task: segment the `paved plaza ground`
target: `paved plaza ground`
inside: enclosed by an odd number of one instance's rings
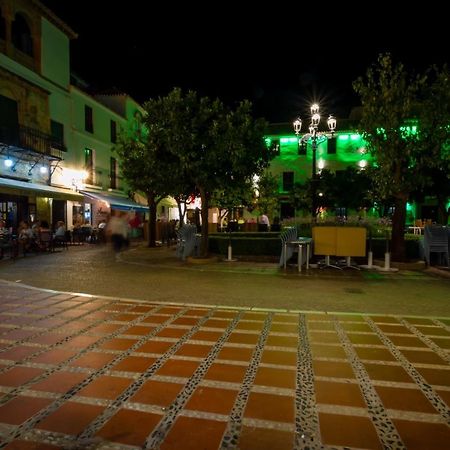
[[[281,270],[273,263],[211,261],[207,264],[182,263],[176,260],[173,249],[134,247],[115,261],[108,247],[85,245],[50,254],[0,261],[0,446],[9,449],[101,448],[108,449],[215,449],[380,448],[443,449],[450,443],[450,279],[433,270],[402,270],[391,275],[365,271]]]

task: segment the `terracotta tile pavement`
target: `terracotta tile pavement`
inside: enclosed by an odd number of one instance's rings
[[[298,313],[181,306],[169,306],[47,292],[23,295],[18,288],[11,287],[5,301],[0,300],[3,316],[18,328],[3,328],[0,345],[0,434],[6,449],[42,449],[68,448],[78,439],[103,439],[106,445],[141,447],[153,445],[164,450],[219,449],[231,435],[240,450],[284,450],[303,447],[302,439],[310,440],[317,447],[376,448],[396,447],[442,449],[450,442],[449,414],[450,392],[450,321],[446,318],[399,317],[386,315]],[[8,316],[12,304],[16,316]],[[37,310],[41,315],[38,321],[33,315]],[[17,301],[10,300],[16,291]]]

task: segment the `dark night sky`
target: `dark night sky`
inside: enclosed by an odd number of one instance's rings
[[[71,45],[72,70],[99,90],[115,87],[128,93],[141,103],[152,96],[165,95],[175,86],[197,90],[200,94],[219,98],[231,105],[245,98],[253,102],[256,115],[265,117],[272,122],[292,120],[298,114],[304,115],[311,100],[320,101],[325,113],[333,113],[342,116],[348,115],[350,108],[358,104],[358,98],[353,92],[351,84],[377,57],[380,52],[391,51],[395,61],[401,61],[412,70],[422,70],[433,63],[441,64],[448,61],[447,15],[434,6],[432,12],[423,4],[420,10],[414,10],[412,3],[387,3],[366,3],[358,9],[343,6],[329,7],[326,2],[307,3],[303,2],[272,2],[272,6],[248,2],[210,2],[209,6],[199,6],[200,2],[183,3],[129,0],[121,3],[90,0],[41,0],[80,36]]]

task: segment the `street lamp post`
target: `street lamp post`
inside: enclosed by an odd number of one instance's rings
[[[298,142],[299,144],[306,143],[311,139],[312,151],[312,178],[311,182],[312,192],[312,207],[311,211],[313,220],[315,220],[317,213],[317,182],[316,161],[316,157],[318,141],[321,137],[325,137],[325,139],[333,137],[336,127],[336,119],[331,114],[328,119],[327,123],[330,133],[323,132],[319,132],[318,129],[320,121],[319,106],[318,104],[314,104],[310,107],[311,115],[311,121],[309,127],[309,132],[300,137]],[[301,130],[302,124],[301,118],[297,118],[293,123],[294,130],[296,135],[299,136]]]

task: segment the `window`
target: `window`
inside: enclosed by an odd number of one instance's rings
[[[295,209],[291,204],[287,203],[281,203],[280,208],[280,212],[281,220],[287,219],[290,218],[295,217]]]
[[[92,108],[86,105],[85,106],[85,130],[91,133],[93,133],[93,112]]]
[[[329,138],[327,142],[327,153],[330,154],[336,154],[336,139],[334,136],[333,138]]]
[[[52,146],[55,148],[63,148],[64,146],[64,125],[58,122],[51,120],[51,126]]]
[[[338,207],[335,209],[335,213],[336,217],[345,218],[347,215],[347,209],[344,207]]]
[[[87,173],[87,178],[86,176],[85,183],[88,184],[94,184],[94,153],[93,149],[85,148],[85,169]]]
[[[278,156],[280,155],[280,141],[278,140],[273,140],[271,144],[271,150],[273,150],[275,155]]]
[[[4,96],[0,95],[0,142],[6,144],[15,145],[19,145],[19,133],[18,110],[18,105],[16,101]]]
[[[5,20],[3,16],[1,8],[0,9],[0,39],[6,40],[6,27]]]
[[[111,120],[110,123],[110,139],[112,143],[116,143],[117,141],[117,126],[115,121]]]
[[[110,160],[110,188],[113,189],[117,189],[117,161],[115,158],[111,157]]]
[[[33,44],[31,32],[29,27],[24,17],[20,14],[16,14],[14,22],[13,21],[11,30],[12,36],[12,43],[17,49],[30,56],[33,56]]]
[[[294,172],[283,172],[283,191],[288,192],[292,190],[293,189],[294,179]]]
[[[301,140],[299,140],[298,147],[298,155],[306,155],[307,153],[307,143]]]

